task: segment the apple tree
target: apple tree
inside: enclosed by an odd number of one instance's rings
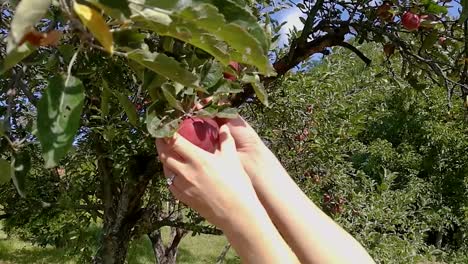
[[[452,111],[446,111],[446,88],[432,84],[428,79],[424,84],[427,88],[416,89],[400,77],[394,78],[387,68],[385,55],[381,53],[381,45],[365,44],[356,46],[368,54],[374,63],[369,67],[355,60],[347,60],[352,54],[344,49],[335,49],[333,54],[316,64],[313,71],[289,76],[278,89],[269,93],[271,107],[266,109],[252,104],[242,110],[243,115],[250,120],[296,181],[312,200],[363,244],[377,263],[466,263],[468,246],[468,181],[465,150],[468,146],[466,114],[462,101],[454,98]],[[392,61],[398,65],[402,62]]]
[[[332,47],[345,47],[367,64],[371,63],[370,55],[356,48],[357,44],[367,42],[381,43],[390,69],[394,74],[392,60],[398,55],[404,60],[400,75],[418,90],[427,78],[445,87],[449,98],[455,93],[467,99],[467,75],[468,11],[462,6],[462,12],[455,18],[448,13],[450,1],[329,1],[321,0],[292,3],[287,1],[202,0],[190,1],[116,0],[23,0],[2,2],[0,33],[2,37],[0,73],[0,136],[0,169],[2,183],[14,185],[23,199],[29,199],[26,183],[31,156],[26,149],[32,147],[40,151],[45,171],[61,168],[65,180],[85,183],[92,188],[76,192],[65,192],[74,206],[86,208],[102,221],[103,227],[99,248],[94,259],[95,263],[124,263],[130,239],[148,233],[159,261],[174,262],[178,244],[188,230],[196,232],[220,233],[182,205],[170,199],[161,177],[161,166],[157,161],[153,141],[155,137],[167,137],[176,132],[182,120],[193,117],[228,118],[236,115],[239,107],[246,102],[268,106],[268,93],[275,90],[285,74],[301,64],[309,70],[310,57],[317,54],[329,54]],[[290,30],[288,43],[282,43],[279,13],[286,10],[299,10],[303,26]],[[173,226],[172,244],[167,247],[161,244],[160,226]],[[87,164],[83,169],[78,164]]]

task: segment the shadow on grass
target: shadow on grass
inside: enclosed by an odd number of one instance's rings
[[[214,263],[217,256],[204,256],[194,255],[193,252],[182,247],[179,247],[177,259],[177,263]],[[236,256],[232,256],[227,255],[224,261],[225,264],[239,264],[241,263],[240,259]]]
[[[68,256],[66,250],[62,249],[58,249],[49,247],[44,248],[40,247],[31,247],[25,246],[22,248],[13,249],[8,245],[2,243],[0,246],[0,263],[30,264],[33,263],[62,263],[73,262],[74,258],[72,256]]]
[[[147,236],[145,235],[140,238],[135,240],[131,242],[128,253],[127,260],[129,264],[142,264],[155,263],[155,258],[152,250],[151,243]]]
[[[177,262],[184,262],[189,263],[194,261],[195,257],[190,251],[181,247],[178,248],[177,258]]]

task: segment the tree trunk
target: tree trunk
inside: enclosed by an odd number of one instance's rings
[[[161,229],[154,230],[154,231],[148,234],[148,236],[151,241],[153,250],[156,260],[156,264],[175,264],[177,256],[178,250],[179,245],[182,239],[187,233],[184,229],[171,227],[170,242],[167,247],[164,245],[161,234]]]
[[[157,171],[156,157],[152,155],[137,155],[132,157],[127,165],[128,171],[126,175],[115,175],[113,169],[113,161],[106,156],[106,151],[105,146],[101,145],[102,139],[98,135],[95,140],[95,148],[98,159],[98,168],[101,189],[99,197],[102,201],[104,206],[103,229],[100,247],[93,261],[95,264],[125,264],[129,243],[132,239],[133,229],[142,216],[142,198],[151,179]]]
[[[126,259],[129,243],[131,239],[131,234],[130,230],[125,230],[128,228],[124,228],[115,232],[110,229],[108,225],[103,232],[101,242],[101,246],[94,260],[94,263],[105,264],[124,264]]]

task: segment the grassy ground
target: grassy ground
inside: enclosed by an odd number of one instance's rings
[[[16,238],[7,238],[5,234],[0,230],[0,264],[52,264],[56,263],[65,264],[73,264],[77,262],[78,256],[69,256],[66,249],[59,249],[51,247],[45,247],[45,248],[34,246],[29,243],[20,240]],[[226,239],[222,236],[199,235],[194,237],[188,236],[182,240],[178,253],[177,263],[214,263],[216,259],[226,244]],[[129,249],[128,264],[144,264],[155,263],[154,257],[149,239],[146,236],[132,242]],[[227,255],[225,263],[232,264],[241,263],[231,248]],[[167,235],[169,230],[165,229],[162,234]]]

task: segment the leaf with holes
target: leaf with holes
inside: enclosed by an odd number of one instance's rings
[[[71,147],[73,142],[74,137],[77,132],[80,125],[80,119],[83,107],[84,99],[84,88],[82,82],[71,75],[67,81],[65,76],[61,75],[50,78],[48,86],[38,104],[38,114],[37,121],[38,137],[42,147],[42,151],[45,162],[45,167],[50,168],[56,166],[61,158],[65,156]]]
[[[172,137],[177,130],[179,126],[180,119],[176,118],[170,121],[171,116],[165,115],[164,117],[159,115],[164,115],[165,105],[162,101],[157,101],[150,106],[147,111],[146,120],[147,130],[153,137],[157,138],[161,138]]]
[[[109,28],[104,19],[99,12],[88,6],[74,2],[73,7],[75,12],[86,27],[101,44],[106,51],[112,54],[113,52],[113,36]]]
[[[26,34],[31,31],[36,23],[44,16],[52,2],[51,0],[21,0],[15,9],[15,14],[11,23],[11,33],[8,39],[7,53],[9,53],[18,46],[21,41]]]

